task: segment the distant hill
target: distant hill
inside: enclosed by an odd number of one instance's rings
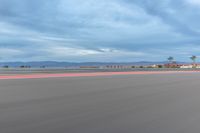
[[[0,62],[0,66],[18,67],[23,66],[40,67],[44,66],[47,67],[70,67],[87,66],[97,66],[114,65],[147,65],[160,64],[164,64],[168,62],[150,62],[146,61],[136,62],[116,62],[118,63],[114,62],[83,62],[79,63],[73,62],[65,62],[49,61],[36,61],[34,62]],[[181,62],[178,63],[185,64],[187,63]]]

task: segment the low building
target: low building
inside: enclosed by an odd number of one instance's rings
[[[99,69],[101,67],[97,66],[80,66],[80,69]]]
[[[154,65],[149,66],[149,68],[158,68],[158,65],[154,64]]]
[[[172,63],[164,64],[164,67],[167,68],[180,68],[181,64],[178,64],[174,62],[175,63]]]
[[[192,64],[193,68],[200,68],[200,64]]]
[[[180,68],[193,68],[193,65],[183,64],[185,65],[180,65]]]
[[[105,66],[100,67],[103,69],[128,69],[132,68],[132,66],[124,65],[107,65]]]

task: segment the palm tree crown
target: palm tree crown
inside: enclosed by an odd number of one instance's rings
[[[171,64],[174,59],[172,56],[171,56],[169,58],[168,56],[168,60]]]
[[[191,56],[190,58],[193,62],[194,64],[196,62],[197,56],[193,56],[195,55]]]

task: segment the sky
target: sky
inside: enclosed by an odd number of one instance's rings
[[[56,61],[79,62],[125,62],[148,61],[166,61],[169,56],[173,56],[178,61],[190,61],[189,57],[193,55],[200,56],[200,0],[0,0],[0,61]]]

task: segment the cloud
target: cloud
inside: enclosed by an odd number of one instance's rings
[[[200,0],[187,0],[185,1],[193,5],[200,5]]]
[[[172,29],[179,34],[181,34],[189,36],[199,36],[200,33],[191,27],[187,22],[184,21],[183,22],[181,17],[187,17],[186,15],[184,16],[181,14],[185,12],[186,9],[187,13],[192,13],[185,5],[184,1],[182,0],[173,1],[171,0],[167,0],[161,1],[157,0],[153,1],[143,0],[135,0],[131,2],[134,6],[136,4],[145,10],[148,14],[159,18],[164,23],[170,26],[171,26]]]
[[[5,61],[6,60],[12,60],[16,57],[20,56],[24,54],[24,52],[20,50],[7,48],[0,48],[0,59]]]
[[[141,52],[121,50],[119,50],[111,48],[105,48],[93,49],[89,49],[78,47],[71,47],[55,46],[49,47],[51,48],[41,50],[42,53],[46,53],[46,55],[50,55],[52,59],[53,58],[61,59],[61,61],[73,61],[74,59],[77,61],[98,61],[112,61],[113,59],[116,61],[127,61],[127,60],[123,58],[127,57],[136,58],[141,57],[145,55],[145,53]]]
[[[193,44],[198,46],[200,41],[199,37],[200,33],[199,16],[200,9],[196,6],[200,2],[197,0],[156,0],[152,1],[148,0],[86,0],[53,0],[49,1],[43,0],[0,0],[0,48],[15,49],[26,53],[11,59],[14,60],[62,60],[87,61],[103,60],[102,58],[113,61],[124,60],[128,61],[145,60],[163,60],[167,54],[162,54],[166,52],[158,52],[157,50],[162,51],[171,50],[169,53],[173,50],[177,53],[186,47],[190,47]]]

